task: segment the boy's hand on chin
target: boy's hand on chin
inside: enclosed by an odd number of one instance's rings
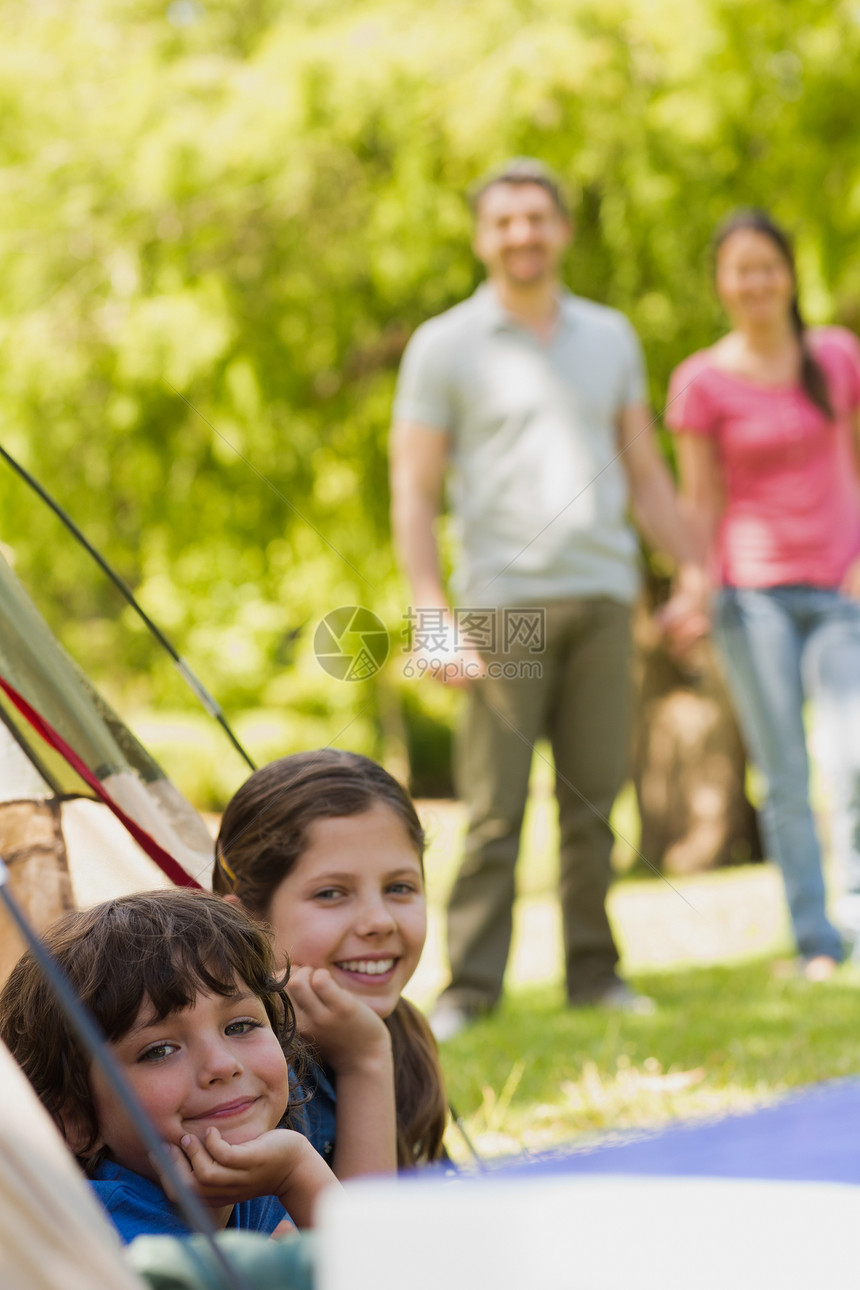
[[[288,991],[296,1011],[298,1029],[303,1038],[312,1042],[321,1056],[339,1075],[370,1060],[390,1057],[391,1047],[390,1034],[382,1018],[359,997],[337,984],[327,968],[295,967],[289,982]]]
[[[308,1140],[298,1133],[287,1129],[273,1129],[248,1142],[233,1145],[225,1141],[216,1127],[209,1126],[202,1140],[190,1134],[181,1139],[181,1148],[172,1147],[171,1151],[180,1166],[184,1164],[187,1179],[201,1198],[212,1208],[233,1204],[267,1195],[278,1195],[288,1186],[291,1172],[304,1157],[307,1150],[314,1151]]]

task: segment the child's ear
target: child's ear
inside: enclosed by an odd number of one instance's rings
[[[79,1111],[73,1108],[65,1108],[60,1115],[62,1136],[74,1155],[80,1156],[86,1151],[88,1156],[94,1154],[105,1145],[100,1133],[94,1143],[89,1143],[89,1133],[84,1120]]]
[[[224,901],[240,909],[245,909],[241,901],[237,894],[232,892],[223,896]]]

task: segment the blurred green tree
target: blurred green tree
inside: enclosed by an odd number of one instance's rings
[[[487,164],[513,152],[539,154],[563,175],[575,199],[577,235],[567,268],[571,288],[624,309],[644,337],[657,409],[672,366],[719,328],[706,247],[713,224],[734,204],[764,204],[796,232],[808,314],[858,322],[860,173],[854,105],[860,34],[857,4],[843,0],[795,0],[790,7],[737,0],[441,0],[422,11],[401,0],[193,0],[0,0],[5,37],[0,58],[0,173],[5,199],[0,207],[0,408],[3,440],[78,518],[228,709],[283,705],[336,731],[351,721],[359,744],[372,752],[397,725],[397,666],[375,682],[339,685],[315,667],[310,641],[320,616],[340,604],[365,604],[379,613],[399,642],[404,605],[388,542],[385,440],[397,363],[412,328],[467,294],[478,278],[462,193]],[[178,678],[98,574],[6,471],[0,474],[0,535],[59,635],[102,683],[149,703],[186,704]],[[415,728],[445,720],[439,704],[414,694],[406,707]]]

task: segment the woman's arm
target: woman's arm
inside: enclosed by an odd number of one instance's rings
[[[627,476],[634,519],[643,535],[661,551],[670,556],[679,571],[695,560],[695,553],[685,519],[680,509],[670,471],[658,447],[653,428],[654,419],[644,404],[634,403],[624,408],[619,419],[620,461]]]
[[[841,590],[848,597],[860,601],[860,556],[858,556],[849,567],[843,580]],[[860,407],[854,411],[854,422],[853,426],[854,432],[853,441],[855,452],[855,461],[858,477],[860,481]]]

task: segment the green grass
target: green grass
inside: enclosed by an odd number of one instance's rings
[[[561,947],[555,892],[555,838],[552,804],[538,777],[526,825],[513,944],[503,1002],[496,1012],[442,1047],[442,1060],[453,1104],[480,1152],[487,1156],[566,1145],[587,1145],[599,1136],[661,1125],[670,1121],[752,1109],[795,1087],[860,1072],[860,972],[845,967],[828,983],[814,984],[785,973],[791,950],[781,884],[771,865],[750,866],[668,882],[634,872],[615,884],[608,904],[627,979],[658,1002],[657,1015],[645,1018],[566,1008],[561,985]],[[442,914],[462,835],[462,813],[455,804],[428,802],[419,805],[430,835],[427,866],[430,924],[427,950],[408,993],[426,1006],[445,981]],[[447,1139],[454,1158],[467,1162],[470,1153],[454,1127]],[[621,824],[635,846],[635,819]]]
[[[645,1019],[563,1007],[556,986],[512,987],[498,1012],[443,1046],[442,1055],[450,1097],[480,1151],[491,1154],[588,1143],[596,1133],[659,1125],[666,1121],[750,1109],[793,1087],[836,1076],[860,1073],[860,980],[847,970],[826,984],[812,985],[800,979],[776,980],[771,959],[733,965],[634,975],[633,985],[657,999],[657,1015]],[[462,1160],[469,1157],[454,1131],[448,1134],[452,1153]]]

